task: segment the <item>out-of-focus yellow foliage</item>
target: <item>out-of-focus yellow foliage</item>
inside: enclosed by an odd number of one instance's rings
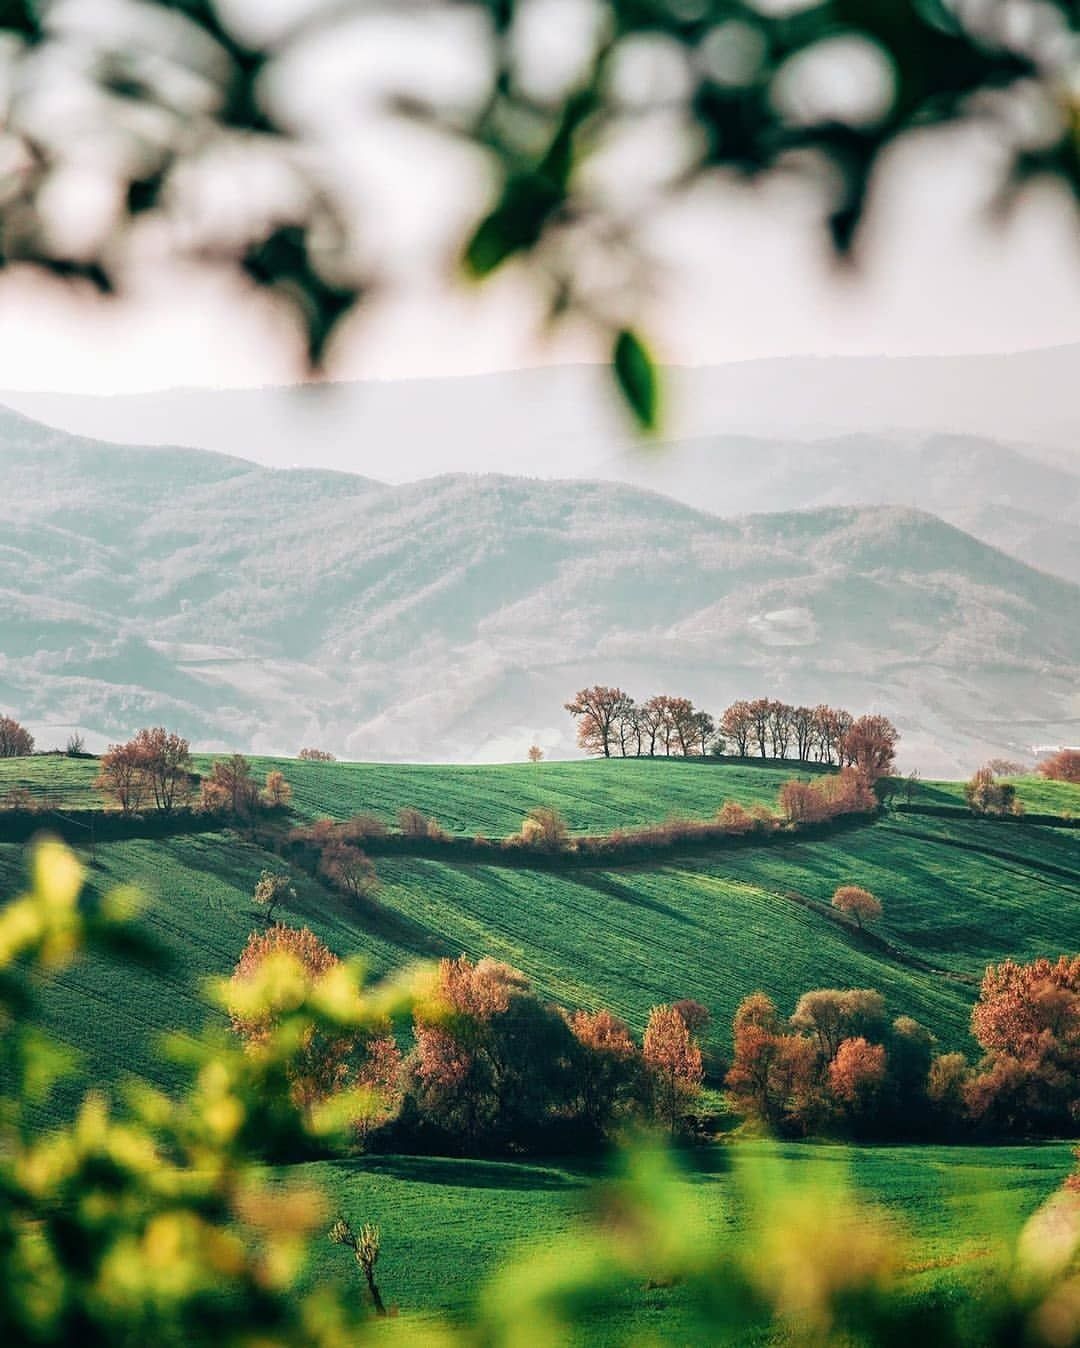
[[[23,1111],[65,1067],[35,1023],[34,994],[43,974],[64,967],[82,948],[127,949],[120,937],[136,909],[129,891],[90,910],[80,903],[81,868],[65,848],[47,843],[35,853],[32,889],[0,912],[0,1340],[5,1347],[82,1344],[175,1348],[195,1342],[249,1348],[353,1348],[366,1342],[441,1348],[536,1348],[576,1341],[633,1289],[679,1285],[689,1343],[713,1344],[780,1339],[797,1344],[918,1344],[920,1348],[1021,1344],[1034,1348],[1067,1348],[1080,1342],[1080,1195],[1066,1192],[1035,1215],[980,1302],[936,1307],[933,1316],[907,1298],[896,1275],[903,1262],[902,1239],[887,1216],[863,1206],[849,1189],[794,1168],[736,1158],[734,1196],[746,1234],[738,1244],[719,1238],[669,1154],[647,1139],[627,1149],[614,1176],[596,1189],[593,1218],[506,1266],[488,1283],[469,1324],[412,1323],[407,1315],[376,1323],[357,1296],[318,1276],[317,1261],[328,1259],[326,1199],[312,1187],[267,1182],[265,1162],[344,1135],[362,1102],[350,1093],[302,1109],[289,1088],[290,1059],[314,1027],[325,1033],[384,1023],[433,995],[430,974],[404,976],[385,989],[366,991],[356,964],[342,963],[318,979],[276,960],[242,992],[245,1015],[267,1014],[268,1031],[253,1050],[218,1032],[173,1042],[174,1054],[190,1073],[187,1090],[171,1095],[146,1085],[132,1088],[121,1111],[97,1092],[88,1092],[69,1125],[49,1134],[34,1133]],[[654,1342],[608,1318],[605,1342]],[[378,1254],[375,1227],[360,1232]],[[218,1005],[237,990],[216,987]]]

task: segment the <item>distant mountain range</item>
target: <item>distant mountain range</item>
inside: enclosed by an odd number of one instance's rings
[[[582,365],[508,371],[477,376],[248,389],[175,389],[119,397],[0,391],[0,403],[75,433],[128,444],[188,445],[235,454],[269,466],[329,467],[401,482],[451,470],[553,476],[609,476],[613,458],[634,443],[629,424],[611,394],[609,377],[602,367]],[[678,367],[667,370],[667,438],[738,435],[799,441],[853,434],[972,435],[1028,446],[1077,468],[1080,439],[1080,344],[1011,354],[899,357],[796,357],[754,360],[711,367]]]
[[[269,467],[331,468],[400,483],[450,471],[609,479],[664,492],[699,509],[730,515],[833,505],[897,505],[926,510],[1033,565],[1080,583],[1080,345],[1012,354],[953,357],[812,357],[749,361],[711,368],[668,370],[671,416],[664,444],[637,442],[609,395],[606,372],[590,366],[532,369],[465,378],[239,390],[183,389],[119,397],[86,397],[52,394],[0,394],[0,401],[68,431],[126,444],[190,445],[244,457]]]
[[[991,752],[1022,754],[1034,744],[1080,741],[1080,586],[1031,568],[921,510],[841,504],[725,519],[626,484],[453,474],[397,486],[328,471],[277,471],[206,451],[124,448],[85,440],[0,412],[0,705],[39,727],[82,726],[98,744],[151,722],[166,722],[200,745],[294,752],[309,743],[352,757],[392,759],[519,758],[534,739],[555,755],[572,752],[572,728],[560,705],[584,681],[619,682],[636,694],[671,689],[719,711],[732,697],[768,693],[889,713],[904,732],[905,761],[928,772],[968,770]],[[782,457],[753,449],[745,457],[779,507],[799,498]],[[976,446],[978,463],[997,463],[1000,482],[1022,470],[1007,453]],[[1068,473],[1046,480],[1045,509],[1063,507]],[[861,459],[856,445],[835,443],[836,462]],[[933,488],[945,498],[952,489],[947,472]]]

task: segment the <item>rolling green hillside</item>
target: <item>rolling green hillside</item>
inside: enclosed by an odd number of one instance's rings
[[[569,1231],[589,1205],[589,1185],[595,1173],[572,1165],[496,1163],[424,1157],[375,1157],[356,1162],[319,1163],[299,1168],[302,1176],[324,1186],[338,1210],[353,1220],[378,1221],[384,1234],[379,1278],[385,1295],[405,1313],[463,1315],[487,1277],[509,1256],[520,1256]],[[1029,1147],[854,1147],[752,1143],[739,1147],[742,1160],[778,1159],[803,1167],[813,1162],[821,1181],[842,1174],[867,1200],[896,1212],[908,1243],[900,1274],[910,1296],[922,1298],[978,1288],[994,1275],[993,1246],[988,1234],[988,1215],[993,1214],[995,1231],[1011,1238],[1034,1208],[1058,1187],[1070,1167],[1071,1153],[1066,1143]],[[582,1340],[590,1344],[625,1343],[634,1334],[665,1343],[698,1343],[685,1335],[680,1287],[645,1288],[629,1280],[606,1318],[592,1322]],[[712,1149],[694,1156],[685,1178],[712,1234],[736,1243],[742,1230],[725,1152]],[[356,1276],[344,1256],[320,1261],[319,1278],[349,1279]]]
[[[966,1022],[986,962],[1074,950],[1080,883],[1080,840],[1074,830],[970,819],[960,810],[949,818],[897,813],[824,839],[787,839],[690,858],[669,855],[656,864],[552,872],[406,857],[380,857],[378,908],[373,914],[297,873],[298,901],[281,915],[286,922],[309,925],[339,954],[364,953],[376,977],[412,960],[460,954],[495,956],[523,969],[543,993],[569,1006],[608,1006],[641,1031],[651,1005],[683,996],[699,998],[714,1013],[716,1046],[724,1050],[731,1016],[742,995],[762,987],[787,1011],[801,992],[813,986],[874,986],[885,994],[893,1014],[911,1013],[932,1028],[946,1047],[972,1050]],[[66,973],[47,997],[50,1025],[86,1056],[87,1075],[109,1082],[128,1069],[168,1078],[148,1052],[157,1031],[201,1024],[200,979],[229,972],[248,934],[260,921],[249,898],[262,867],[282,863],[230,833],[98,843],[89,878],[93,892],[134,881],[148,894],[147,924],[171,952],[175,965],[166,977],[92,963]],[[509,832],[534,802],[557,803],[578,830],[662,818],[673,810],[709,814],[723,798],[771,800],[782,774],[772,767],[616,761],[465,769],[284,763],[303,813],[344,815],[371,807],[390,817],[400,804],[417,804],[460,832]],[[868,884],[885,904],[878,940],[862,936],[825,907],[837,884]],[[0,893],[14,892],[24,863],[20,847],[0,845]],[[31,763],[64,776],[93,766],[43,758]]]
[[[822,770],[789,763],[651,759],[555,761],[482,765],[453,765],[352,762],[323,763],[253,756],[249,761],[258,777],[275,768],[282,771],[293,788],[293,807],[300,817],[345,819],[358,812],[371,812],[392,826],[400,808],[415,806],[454,834],[499,837],[519,829],[525,811],[539,803],[559,809],[573,832],[596,832],[659,821],[673,815],[700,818],[711,816],[725,799],[774,807],[781,784],[793,775],[805,779]],[[11,788],[25,787],[42,807],[61,809],[106,809],[110,802],[92,787],[98,772],[97,759],[42,755],[30,758],[0,759],[0,801]],[[1080,786],[1025,775],[1014,779],[1020,801],[1030,813],[1080,817]],[[955,809],[958,816],[968,817],[961,782],[921,781],[914,794],[913,804]],[[206,772],[214,755],[195,756],[197,770]]]

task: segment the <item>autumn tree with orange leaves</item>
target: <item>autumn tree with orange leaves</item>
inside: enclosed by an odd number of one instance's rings
[[[986,970],[971,1021],[972,1032],[986,1054],[978,1070],[967,1085],[966,1098],[973,1116],[991,1130],[1013,1132],[1069,1132],[1080,1122],[1080,955],[1061,956],[1056,960],[1042,958],[1025,965],[1009,960]]]
[[[688,1101],[698,1094],[703,1076],[702,1053],[682,1016],[672,1005],[661,1005],[652,1008],[643,1040],[643,1056],[654,1077],[658,1114],[674,1133]]]
[[[238,991],[260,971],[272,957],[288,956],[299,965],[305,977],[315,981],[340,964],[338,959],[309,928],[292,928],[279,923],[260,933],[252,933],[233,972],[231,984]],[[307,1107],[341,1089],[347,1081],[350,1061],[358,1046],[359,1036],[355,1034],[326,1035],[312,1028],[307,1031],[301,1051],[297,1054],[291,1077],[295,1098],[302,1107]],[[231,1013],[232,1028],[250,1048],[257,1048],[266,1042],[273,1025],[273,1013],[268,1010],[252,1017],[243,1009],[243,997],[236,996]]]
[[[770,998],[764,993],[756,992],[743,999],[736,1011],[733,1023],[733,1060],[726,1077],[726,1083],[737,1109],[772,1132],[804,1132],[808,1102],[815,1094],[817,1052],[813,1041],[805,1035],[793,1034]]]
[[[897,730],[886,717],[879,715],[866,715],[856,719],[844,735],[840,747],[845,763],[854,767],[872,783],[893,772],[897,742],[899,738]]]
[[[579,691],[572,700],[565,704],[565,709],[578,720],[578,745],[590,753],[610,757],[617,725],[621,718],[628,714],[633,704],[633,699],[620,688],[597,685]]]
[[[882,904],[868,889],[855,885],[844,885],[837,888],[833,895],[832,906],[842,913],[854,917],[859,928],[863,929],[864,923],[880,919],[883,912]]]
[[[150,787],[142,755],[134,745],[130,743],[111,745],[106,753],[100,759],[99,772],[94,784],[95,788],[113,799],[125,816],[138,813],[149,797]]]
[[[189,744],[185,738],[162,727],[140,729],[128,743],[111,745],[101,759],[95,787],[113,798],[124,814],[135,814],[145,805],[152,804],[159,813],[170,814],[174,809],[187,803],[191,796],[193,779]]]
[[[525,1143],[565,1112],[573,1095],[572,1065],[575,1054],[575,1041],[563,1014],[537,997],[523,973],[487,957],[475,963],[464,956],[441,961],[432,1001],[418,1009],[414,1022],[415,1048],[407,1067],[413,1110],[428,1127],[468,1146]]]
[[[11,716],[0,716],[0,758],[31,756],[34,748],[34,737],[28,730]]]
[[[886,1083],[887,1067],[886,1049],[881,1043],[872,1043],[862,1036],[842,1040],[828,1067],[828,1081],[834,1100],[838,1101],[852,1123],[858,1126],[869,1120],[876,1110]]]
[[[604,1010],[593,1012],[578,1010],[569,1017],[570,1029],[581,1050],[576,1059],[575,1078],[578,1118],[591,1133],[603,1134],[617,1121],[642,1109],[647,1093],[647,1084],[642,1055],[626,1023]]]
[[[1080,749],[1065,748],[1045,759],[1038,766],[1038,772],[1049,780],[1080,783]]]

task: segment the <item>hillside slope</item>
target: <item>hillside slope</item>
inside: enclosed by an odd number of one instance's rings
[[[1080,865],[1075,832],[1025,824],[896,815],[816,840],[791,838],[694,857],[666,856],[654,863],[552,871],[401,856],[377,859],[381,885],[375,910],[330,892],[300,871],[293,875],[298,897],[280,916],[292,925],[308,925],[340,955],[362,953],[375,977],[415,960],[461,954],[494,956],[526,971],[543,994],[571,1007],[607,1006],[642,1031],[651,1005],[687,995],[711,1008],[722,1052],[732,1013],[742,996],[761,987],[789,1010],[800,993],[814,986],[871,986],[885,993],[893,1014],[912,1014],[932,1028],[946,1047],[974,1050],[966,1027],[979,976],[987,962],[1074,950]],[[166,1028],[194,1029],[204,1021],[200,981],[230,971],[248,935],[261,921],[250,898],[261,869],[281,861],[231,833],[98,843],[89,876],[92,893],[133,882],[150,896],[145,923],[172,954],[174,967],[165,975],[93,961],[61,973],[46,999],[50,1027],[84,1055],[86,1073],[105,1082],[136,1069],[164,1082],[170,1076],[150,1051],[157,1035]],[[579,799],[576,823],[656,818],[668,798],[685,802],[696,778],[701,813],[726,796],[767,799],[779,776],[769,769],[581,763],[555,765],[558,796],[522,769],[474,769],[470,804],[459,795],[462,833],[484,821],[517,820],[537,801]],[[861,935],[825,906],[840,883],[866,883],[883,901],[882,941]],[[0,896],[16,891],[24,863],[20,847],[1,844]],[[373,806],[400,789],[394,769],[369,768],[366,795]],[[332,799],[335,778],[347,799],[354,790],[348,765],[321,765],[322,799]],[[457,768],[424,769],[431,801],[445,778],[447,805],[460,787]]]
[[[908,509],[839,508],[721,520],[640,490],[604,483],[451,476],[396,487],[324,472],[278,472],[196,451],[124,451],[63,436],[8,413],[0,422],[6,481],[0,512],[0,703],[40,728],[82,725],[99,744],[149,722],[167,722],[201,745],[282,752],[313,742],[353,757],[395,759],[517,759],[533,739],[555,753],[573,747],[564,698],[585,681],[619,682],[639,695],[661,688],[682,692],[711,708],[759,692],[881,710],[901,724],[907,761],[944,775],[993,752],[1077,739],[1076,673],[1080,666],[1080,589],[1015,562],[934,518]]]
[[[1041,459],[1036,451],[1024,451],[983,436],[884,432],[811,440],[712,435],[623,451],[604,464],[601,474],[658,492],[722,515],[843,505],[893,504],[927,511],[1031,565],[1080,583],[1080,459],[1074,467]]]

